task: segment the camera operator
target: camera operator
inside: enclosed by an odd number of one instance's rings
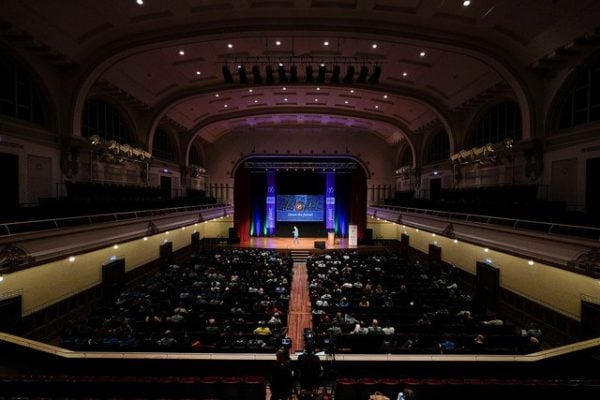
[[[309,343],[305,345],[305,351],[298,356],[297,363],[298,376],[301,390],[313,392],[319,387],[322,374],[322,368],[320,358],[314,353],[313,344]]]

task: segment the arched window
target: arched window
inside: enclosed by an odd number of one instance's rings
[[[501,141],[506,138],[511,138],[519,141],[522,137],[522,126],[520,109],[517,103],[513,101],[506,101],[496,105],[484,115],[479,124],[475,130],[470,143],[472,147],[480,147],[488,143],[496,143]]]
[[[26,70],[19,66],[16,61],[11,58],[0,50],[0,116],[5,116],[41,125],[45,125],[45,118],[42,98],[35,84]]]
[[[198,166],[202,166],[200,159],[200,155],[198,150],[193,144],[190,149],[189,158],[189,164],[190,164]]]
[[[441,130],[433,137],[431,141],[425,158],[427,163],[431,163],[435,162],[448,160],[450,157],[450,146],[448,136],[445,130]]]
[[[174,147],[168,133],[164,130],[160,128],[157,128],[153,141],[152,156],[171,161],[175,161],[175,154],[173,150]]]
[[[113,140],[123,144],[133,144],[130,140],[130,131],[121,113],[109,104],[99,99],[89,99],[84,110],[82,125],[82,132],[85,137],[89,137],[96,134],[105,140]]]
[[[412,152],[409,147],[405,147],[403,151],[399,166],[402,167],[407,166],[411,166],[413,165],[413,161]]]
[[[600,56],[590,67],[585,70],[580,78],[569,92],[560,114],[560,129],[564,129],[579,125],[581,125],[600,120]]]

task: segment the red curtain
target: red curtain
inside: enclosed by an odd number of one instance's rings
[[[244,168],[239,168],[235,176],[234,189],[234,228],[237,230],[237,234],[241,241],[248,241],[250,238],[251,214],[251,201],[250,178],[249,170]]]

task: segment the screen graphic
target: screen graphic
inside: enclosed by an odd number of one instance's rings
[[[278,222],[315,222],[324,220],[324,195],[307,195],[297,194],[295,195],[277,195],[276,204],[276,217]]]

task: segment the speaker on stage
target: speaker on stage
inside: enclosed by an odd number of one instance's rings
[[[326,245],[326,242],[324,241],[314,241],[314,248],[319,249],[325,249]]]

